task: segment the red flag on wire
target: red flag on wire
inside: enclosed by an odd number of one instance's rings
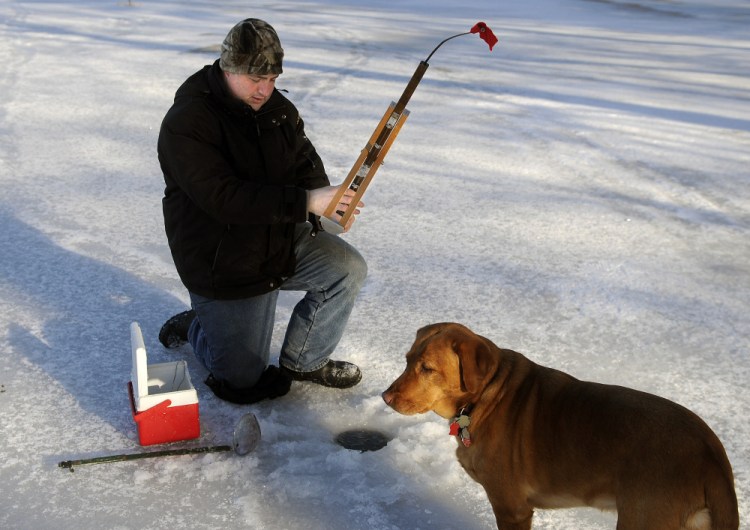
[[[494,34],[492,30],[483,22],[479,22],[471,28],[470,33],[479,33],[480,38],[488,44],[491,52],[494,45],[498,42],[498,38]]]

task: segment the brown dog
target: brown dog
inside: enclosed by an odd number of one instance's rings
[[[669,400],[627,388],[581,381],[560,371],[538,365],[516,352],[501,348],[459,324],[441,323],[421,328],[406,358],[407,368],[382,395],[386,403],[399,413],[410,415],[432,411],[452,421],[450,429],[458,441],[457,456],[461,465],[487,492],[499,529],[530,530],[533,509],[589,506],[618,512],[617,530],[738,529],[739,515],[731,467],[720,440],[696,414]]]

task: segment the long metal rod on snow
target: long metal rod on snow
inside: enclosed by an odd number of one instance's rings
[[[192,448],[166,450],[140,453],[135,453],[121,454],[83,459],[63,461],[58,463],[58,467],[69,469],[72,473],[74,470],[74,466],[108,463],[169,456],[209,453],[232,451],[234,447],[227,445]]]

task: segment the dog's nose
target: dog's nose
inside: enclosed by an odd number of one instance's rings
[[[393,395],[392,391],[389,389],[385,391],[381,394],[381,395],[383,399],[387,405],[391,405],[391,403],[393,400]]]

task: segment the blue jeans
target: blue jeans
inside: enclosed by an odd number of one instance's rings
[[[367,266],[360,253],[340,237],[322,231],[312,238],[310,223],[298,224],[295,233],[295,250],[297,265],[293,276],[284,281],[280,289],[307,292],[294,309],[286,331],[279,358],[280,364],[289,369],[303,372],[316,370],[325,364],[341,339],[356,298],[367,274]],[[263,295],[239,300],[216,300],[190,293],[191,303],[197,317],[189,329],[188,338],[197,358],[214,377],[236,389],[250,388],[257,382],[269,363],[271,341],[279,289]]]

